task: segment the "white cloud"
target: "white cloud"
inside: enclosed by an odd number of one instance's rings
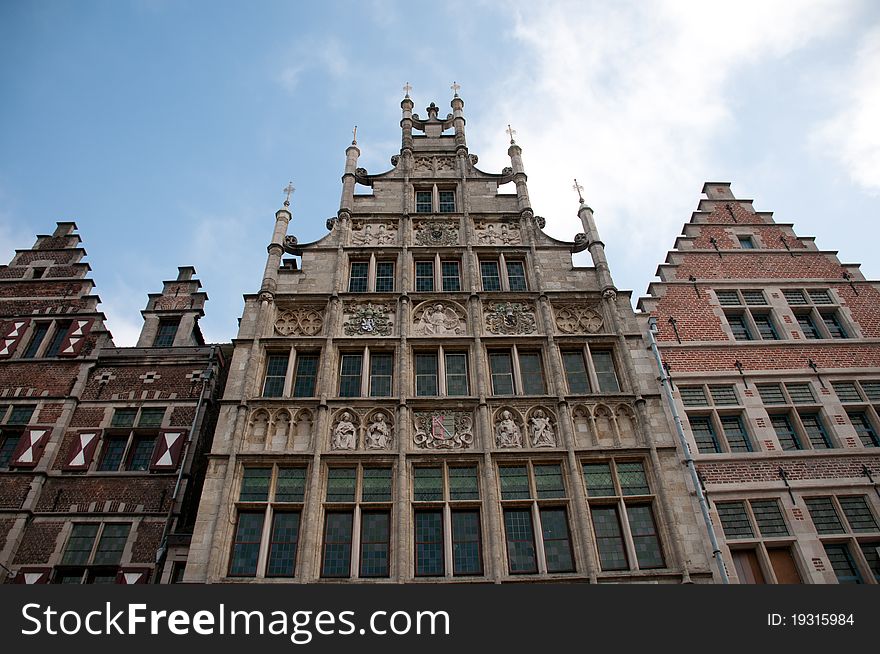
[[[332,36],[321,38],[308,38],[300,41],[287,58],[291,63],[283,68],[279,76],[279,82],[286,91],[292,92],[296,89],[303,74],[310,70],[317,69],[337,79],[343,77],[350,67],[341,42]]]
[[[837,79],[837,83],[829,91],[839,98],[840,105],[836,114],[819,126],[811,141],[814,146],[823,149],[845,168],[853,182],[873,194],[880,194],[880,111],[880,26],[870,31],[861,41],[852,68]]]

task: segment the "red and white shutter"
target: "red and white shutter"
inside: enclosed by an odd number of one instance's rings
[[[28,567],[20,569],[15,578],[13,583],[20,584],[48,584],[52,568],[46,568]]]
[[[11,462],[11,466],[25,468],[32,468],[36,466],[40,459],[51,434],[52,427],[33,427],[25,430],[20,438],[18,445],[12,456]]]
[[[17,345],[24,335],[30,321],[29,318],[7,322],[0,329],[0,359],[11,357],[15,350]]]
[[[74,357],[78,356],[86,341],[86,337],[89,332],[95,319],[73,319],[70,327],[61,344],[58,354],[59,357]]]
[[[148,584],[151,572],[151,568],[121,568],[118,573],[116,579],[116,583],[125,585],[140,584]]]
[[[100,439],[100,430],[91,430],[77,433],[71,446],[67,460],[64,465],[64,469],[69,470],[87,470],[90,464],[95,451]]]
[[[158,440],[154,450],[151,466],[151,470],[174,470],[177,468],[180,456],[186,437],[187,429],[179,428],[181,429],[168,429],[160,431]]]

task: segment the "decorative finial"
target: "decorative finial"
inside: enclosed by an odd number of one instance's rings
[[[403,89],[405,93],[405,98],[410,98],[409,94],[413,87],[408,83],[410,82],[406,82],[403,88]]]
[[[584,187],[577,182],[576,177],[574,180],[574,184],[572,188],[574,190],[578,193],[579,200],[580,204],[584,204],[584,200],[582,194]]]
[[[454,93],[454,97],[458,97],[458,92],[461,87],[461,86],[457,84],[458,83],[454,81],[450,88]]]
[[[514,139],[514,135],[518,132],[517,131],[511,128],[510,124],[508,124],[508,129],[504,131],[506,131],[510,138],[510,143],[513,144],[515,143]]]
[[[353,136],[352,145],[357,145],[357,139],[356,141],[357,131],[357,125],[355,125],[353,129]]]
[[[296,190],[291,180],[282,191],[286,194],[286,198],[284,202],[284,207],[290,207],[290,198],[291,194]]]

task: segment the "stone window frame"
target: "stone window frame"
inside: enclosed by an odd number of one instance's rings
[[[480,290],[489,293],[499,292],[520,293],[528,292],[533,286],[529,278],[530,277],[529,268],[525,254],[500,252],[498,255],[482,255],[478,256],[478,268],[480,276]],[[519,289],[511,289],[508,262],[521,264],[523,269],[523,277],[525,288]],[[500,288],[496,289],[487,289],[484,281],[483,266],[484,263],[491,264],[495,264],[498,274]]]
[[[435,346],[414,345],[411,350],[412,369],[412,388],[413,398],[451,397],[462,398],[471,396],[474,387],[472,378],[472,369],[469,349],[464,345],[454,345],[448,346],[442,344]],[[416,361],[418,356],[425,354],[434,354],[437,358],[436,376],[437,382],[437,393],[420,395],[418,391],[418,373]],[[467,389],[467,394],[449,394],[447,370],[447,355],[463,355],[465,359],[465,377]]]
[[[659,505],[656,494],[657,481],[653,477],[652,469],[644,458],[623,455],[607,457],[579,457],[581,481],[584,485],[588,514],[586,518],[589,522],[592,538],[592,545],[597,556],[597,565],[601,573],[609,574],[642,570],[661,570],[668,569],[670,548],[657,509]],[[594,507],[615,507],[618,526],[623,543],[627,566],[623,568],[603,570],[601,566],[600,550],[597,540],[593,513]],[[628,506],[649,506],[653,521],[654,535],[658,544],[663,565],[643,567],[638,563],[638,555],[627,510]],[[635,494],[625,493],[620,480],[619,464],[640,463],[648,493]],[[612,494],[591,494],[584,466],[606,464],[611,474]]]
[[[240,473],[235,480],[236,500],[233,505],[236,513],[234,527],[230,535],[230,543],[226,568],[226,576],[230,578],[252,578],[261,579],[282,578],[287,580],[295,579],[300,575],[302,557],[307,555],[302,553],[302,519],[309,493],[310,465],[307,459],[297,458],[280,462],[246,464],[241,466]],[[298,514],[297,537],[293,559],[293,570],[291,574],[270,574],[269,567],[272,547],[275,543],[273,537],[276,514]],[[240,518],[242,514],[262,515],[262,521],[257,561],[253,574],[232,574]],[[302,496],[297,500],[289,501],[278,498],[280,470],[302,470],[303,485]],[[269,470],[269,481],[265,498],[250,498],[242,499],[245,478],[248,470]]]
[[[75,520],[65,524],[65,543],[51,573],[51,583],[55,584],[66,583],[74,583],[85,584],[97,583],[96,578],[101,577],[105,579],[114,578],[111,583],[115,583],[120,567],[131,557],[131,550],[137,537],[137,528],[142,523],[130,518],[117,520]],[[107,526],[128,526],[125,540],[120,550],[118,559],[114,562],[95,563]],[[97,526],[89,548],[89,552],[84,562],[64,562],[77,527],[93,526]],[[65,580],[66,576],[74,579],[79,575],[79,582]]]
[[[452,256],[436,252],[432,254],[417,254],[413,255],[412,278],[412,292],[417,293],[454,293],[463,291],[462,264],[460,256]],[[419,290],[418,285],[418,278],[417,272],[419,263],[431,263],[432,268],[431,283],[431,288],[426,290]],[[444,264],[455,264],[458,271],[455,277],[458,289],[447,288],[446,280],[452,278],[444,274]]]
[[[155,335],[152,343],[152,347],[172,347],[179,331],[181,320],[179,316],[173,317],[163,317],[159,319]]]
[[[572,527],[571,481],[567,474],[566,462],[558,458],[544,459],[533,459],[507,458],[495,461],[497,490],[500,506],[505,574],[515,578],[533,575],[540,576],[577,574],[579,565]],[[532,535],[532,545],[535,564],[535,569],[516,571],[512,571],[506,514],[513,511],[528,511]],[[543,511],[564,510],[567,533],[568,554],[571,565],[568,569],[549,571],[543,522]],[[528,486],[528,497],[514,498],[504,498],[502,469],[513,469],[525,468]],[[542,497],[537,482],[535,467],[558,466],[563,494]]]
[[[397,541],[397,527],[394,520],[395,513],[394,506],[397,502],[396,475],[396,464],[392,459],[382,458],[367,462],[335,463],[325,463],[322,478],[322,514],[320,520],[321,529],[320,536],[321,542],[318,561],[318,580],[359,579],[373,579],[392,578],[395,573],[395,545]],[[362,576],[361,571],[363,554],[362,545],[362,520],[364,514],[379,514],[387,514],[388,521],[387,544],[387,574]],[[349,575],[325,575],[326,541],[328,518],[330,514],[351,514],[351,529],[349,547]],[[389,471],[389,496],[387,500],[363,500],[364,472],[368,469],[380,469]],[[335,469],[355,469],[354,500],[327,499],[331,472]]]
[[[870,448],[880,448],[880,381],[847,379],[831,380],[830,383],[846,413],[856,433],[861,447]],[[850,385],[854,395],[844,395],[842,390],[843,384]],[[861,431],[856,423],[857,416],[861,416],[864,421]],[[870,393],[866,391],[862,382],[872,384]],[[872,444],[867,444],[865,436]]]
[[[314,395],[293,395],[298,377],[299,356],[317,356],[320,362],[321,352],[321,347],[314,344],[294,345],[284,348],[267,347],[262,364],[262,373],[260,377],[260,384],[259,397],[275,399],[296,397],[306,398],[319,396],[321,378],[320,374],[315,374]],[[287,361],[284,376],[283,387],[279,395],[265,395],[266,385],[269,368],[269,356],[283,356],[287,354]]]
[[[394,397],[395,392],[395,381],[398,375],[397,366],[396,347],[391,344],[386,345],[365,345],[360,349],[340,345],[338,352],[338,362],[336,367],[337,375],[335,386],[337,397],[348,398]],[[374,355],[390,355],[391,361],[391,369],[390,392],[386,395],[372,395],[373,380],[372,361]],[[361,357],[359,394],[355,395],[342,395],[342,368],[344,356],[358,355]]]
[[[527,395],[537,397],[545,396],[553,393],[550,387],[551,381],[547,374],[547,358],[541,344],[527,342],[495,346],[488,342],[485,347],[485,364],[487,368],[490,394],[496,397],[509,397],[521,395]],[[493,380],[492,354],[502,354],[506,353],[510,356],[512,383],[512,392],[508,394],[497,394]],[[522,369],[521,354],[537,354],[539,358],[543,388],[543,392],[538,394],[530,394],[526,393],[524,377],[526,377]]]
[[[0,470],[8,470],[14,454],[17,448],[22,435],[37,414],[37,404],[24,404],[13,403],[9,404],[0,404]],[[22,422],[10,422],[15,415],[16,410],[23,411],[30,410],[27,420]]]
[[[356,295],[361,295],[365,293],[395,293],[400,284],[397,277],[399,267],[397,256],[383,255],[381,249],[379,255],[374,250],[368,254],[361,253],[349,253],[347,271],[348,269],[346,292]],[[354,264],[367,264],[366,286],[365,290],[352,290],[353,279],[352,275]],[[378,280],[387,278],[378,276],[378,266],[380,264],[391,264],[392,272],[390,277],[392,286],[390,290],[377,290]]]
[[[802,335],[805,340],[849,339],[859,337],[855,325],[844,317],[839,298],[833,288],[825,287],[813,288],[797,287],[781,289],[783,298],[787,302]],[[806,317],[817,335],[815,338],[809,337],[800,317]],[[836,337],[829,328],[827,323],[829,319],[835,322],[842,335]],[[820,300],[820,294],[824,294],[828,298],[827,302]],[[792,303],[796,293],[801,297]]]
[[[842,546],[858,574],[859,583],[876,584],[880,583],[880,516],[880,508],[875,498],[870,494],[842,492],[821,494],[813,493],[802,496],[806,505],[809,500],[828,499],[841,527],[841,531],[820,533],[816,527],[812,511],[808,508],[811,523],[823,548],[829,570],[833,570],[837,577],[837,571],[829,557],[827,546]],[[849,517],[840,502],[841,498],[859,498],[863,499],[878,529],[870,531],[858,531],[853,529]],[[876,556],[873,569],[866,548],[873,548],[873,552]]]
[[[565,388],[569,394],[585,395],[581,393],[573,393],[569,378],[569,371],[566,365],[565,354],[579,354],[585,368],[589,388],[586,394],[591,395],[623,392],[619,372],[619,366],[614,346],[599,342],[591,344],[588,340],[569,344],[562,340],[558,346],[560,360],[565,380]],[[594,352],[605,353],[610,353],[614,376],[616,381],[616,390],[605,390],[601,388],[602,384],[593,356]]]
[[[89,472],[96,472],[102,474],[125,473],[149,473],[152,459],[158,441],[163,429],[169,427],[170,413],[167,405],[150,405],[134,407],[124,406],[112,407],[113,411],[108,426],[102,430],[98,448],[89,465]],[[103,469],[111,441],[119,441],[124,439],[125,443],[119,463],[113,469]],[[141,468],[133,468],[133,457],[137,451],[136,444],[141,441],[151,443],[145,466]],[[158,424],[141,424],[146,412],[156,412],[162,409],[162,418]],[[135,411],[131,424],[113,424],[117,416],[129,411]]]
[[[26,332],[16,346],[13,355],[17,354],[17,358],[24,359],[56,358],[60,348],[72,324],[72,318],[60,318],[56,319],[39,320],[35,319],[26,327]],[[45,326],[46,330],[40,337],[38,342],[34,344],[35,330]],[[34,345],[34,351],[28,355],[29,350]]]
[[[413,554],[410,566],[410,572],[413,577],[420,579],[464,577],[481,577],[486,575],[485,557],[486,525],[483,514],[483,504],[481,484],[480,463],[475,459],[465,459],[452,462],[445,460],[437,462],[410,462],[409,471],[409,485],[411,490],[410,509],[412,520]],[[417,513],[430,512],[441,512],[441,527],[443,534],[443,574],[417,574],[417,554],[415,526]],[[456,572],[454,558],[453,515],[458,512],[476,512],[479,526],[479,538],[477,542],[479,562],[479,570],[474,572]],[[453,498],[449,471],[454,469],[474,469],[477,498]],[[420,499],[416,497],[416,482],[417,470],[439,469],[441,481],[441,497],[437,498]]]
[[[760,450],[758,441],[750,429],[748,417],[735,384],[706,384],[677,386],[676,392],[687,419],[691,447],[695,447],[702,454],[735,454]],[[692,425],[693,418],[705,418],[716,445],[715,452],[701,452],[695,437]],[[745,435],[746,449],[733,449],[727,437],[724,418],[738,417],[740,426]],[[726,401],[728,393],[732,393],[733,401]]]
[[[713,289],[716,300],[723,313],[733,340],[738,341],[771,341],[784,340],[784,332],[781,328],[781,324],[767,299],[767,291],[763,289],[736,289]],[[732,318],[739,318],[746,338],[738,338],[731,321]],[[760,293],[763,301],[757,302],[751,299],[756,293]],[[733,293],[736,297],[736,303],[728,301]],[[761,329],[764,324],[769,332],[769,336]]]
[[[413,210],[414,214],[422,215],[441,214],[445,215],[457,213],[461,213],[458,186],[455,182],[437,182],[430,184],[414,184],[412,192]],[[418,199],[420,193],[431,193],[431,202],[429,211],[420,211]],[[441,192],[447,193],[452,191],[453,195],[453,205],[452,210],[443,210],[444,204],[441,200]]]
[[[768,422],[780,447],[784,451],[823,450],[837,449],[841,447],[839,435],[834,432],[833,421],[826,416],[826,408],[819,398],[811,380],[802,378],[795,380],[768,381],[756,384],[756,390],[768,416]],[[773,419],[778,416],[784,416],[792,432],[798,447],[793,448],[784,446],[780,438]],[[811,441],[810,434],[804,422],[804,417],[815,417],[828,446],[824,448],[818,447]],[[799,401],[798,396],[791,394],[791,387],[803,385],[809,388],[813,398],[811,402]],[[780,389],[781,401],[777,403],[769,402],[761,392],[762,388],[769,389],[773,387]]]

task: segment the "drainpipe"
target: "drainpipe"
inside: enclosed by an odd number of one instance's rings
[[[648,335],[652,352],[654,356],[660,376],[659,379],[663,388],[667,402],[673,416],[679,443],[685,459],[699,502],[701,510],[719,572],[723,584],[730,584],[729,579],[721,556],[721,552],[709,512],[708,504],[702,488],[695,465],[685,438],[681,420],[672,393],[669,382],[670,380],[662,361],[656,341],[655,334],[658,330],[656,318],[650,317]]]

